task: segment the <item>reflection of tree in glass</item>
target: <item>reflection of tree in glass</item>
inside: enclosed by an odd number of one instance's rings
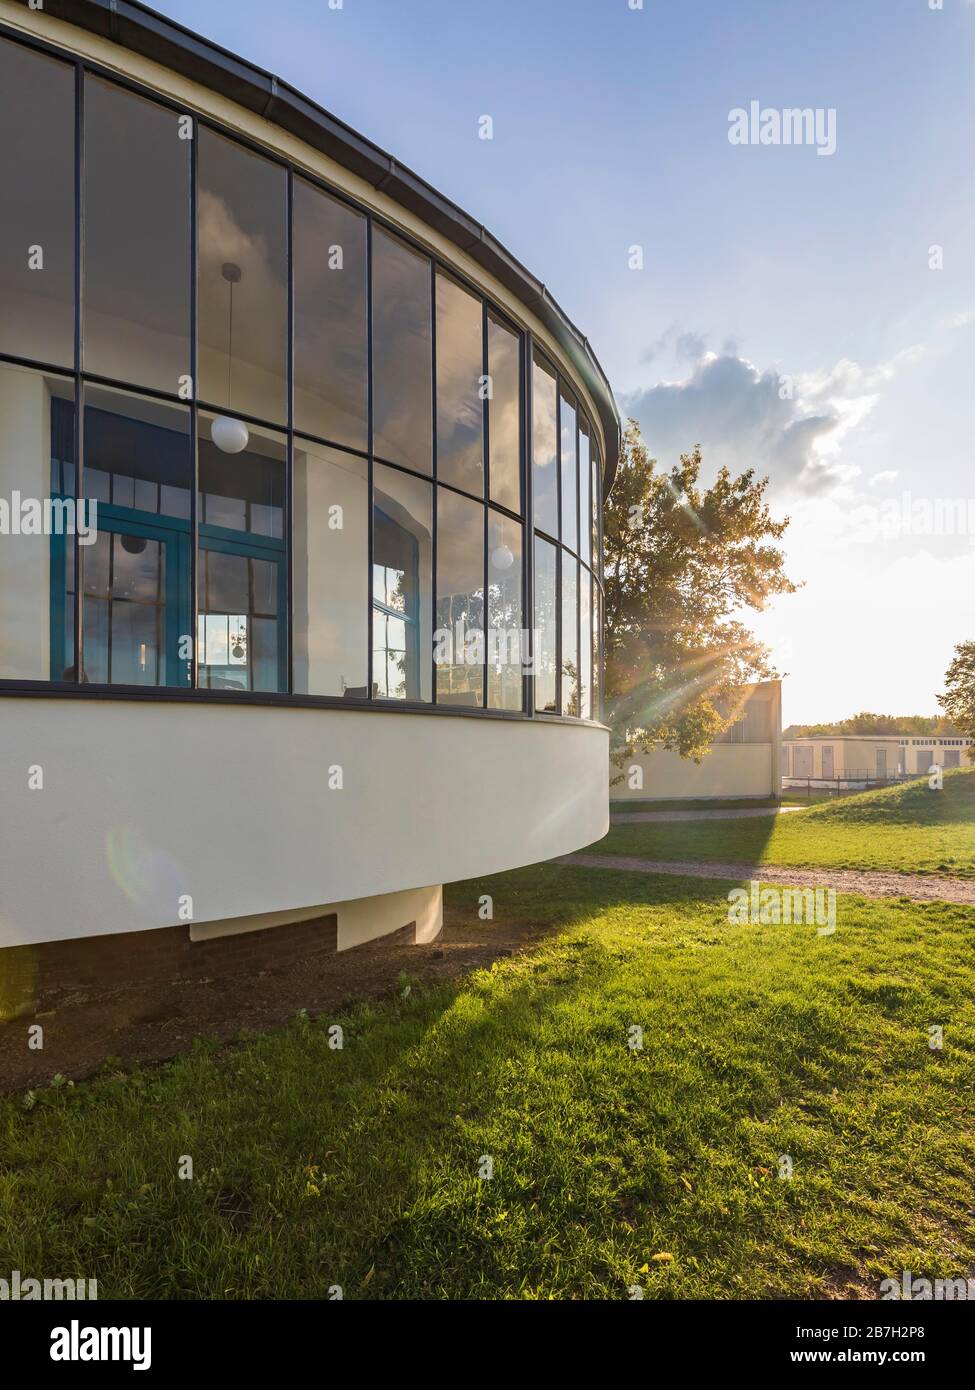
[[[391,608],[403,613],[408,613],[408,596],[406,586],[406,573],[402,570],[391,571],[387,568],[387,600]],[[396,586],[390,589],[388,585],[388,577],[390,573],[396,573]]]
[[[579,675],[577,666],[571,662],[564,662],[562,666],[563,688],[567,678],[570,683],[568,694],[566,713],[572,716],[578,717],[580,712],[580,698]]]
[[[450,634],[450,642],[447,649],[451,654],[448,660],[438,663],[437,679],[439,692],[470,695],[480,701],[482,686],[482,663],[484,655],[483,604],[481,590],[475,592],[440,596],[437,607],[437,629]],[[478,635],[482,639],[479,649],[476,640]]]
[[[489,584],[489,608],[492,626],[499,629],[521,629],[522,623],[520,585],[509,585],[502,582]]]
[[[403,650],[395,654],[392,664],[399,678],[395,687],[390,693],[397,698],[406,698],[407,692],[407,652]]]
[[[409,693],[408,680],[408,656],[410,637],[405,621],[400,625],[403,633],[403,648],[394,648],[395,653],[392,663],[393,669],[397,672],[398,680],[394,690],[390,692],[397,698],[408,698]],[[407,583],[407,576],[405,570],[395,570],[396,582],[395,586],[388,590],[388,601],[391,608],[409,617]],[[387,644],[389,640],[389,623],[387,623]]]

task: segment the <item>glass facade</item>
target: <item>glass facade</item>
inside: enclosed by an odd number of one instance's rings
[[[536,348],[533,361],[534,421],[533,481],[535,492],[534,611],[536,647],[535,710],[588,719],[600,718],[601,608],[601,518],[602,480],[598,450],[594,448],[592,426],[560,371]]]
[[[76,242],[75,176],[75,71],[71,65],[51,59],[10,42],[0,41],[0,187],[3,191],[0,224],[0,352],[71,369],[74,359],[75,246]]]
[[[191,367],[191,141],[181,138],[178,116],[167,109],[90,75],[85,78],[84,107],[85,113],[83,305],[84,371],[162,392],[187,396]]]
[[[0,35],[0,175],[5,210],[0,232],[0,682],[196,690],[587,718],[599,718],[601,470],[594,426],[578,387],[506,313],[451,267],[340,194],[160,98],[124,86],[86,62],[62,60]]]
[[[301,179],[294,180],[294,398],[295,428],[303,433],[363,452],[368,450],[368,227],[366,217]]]

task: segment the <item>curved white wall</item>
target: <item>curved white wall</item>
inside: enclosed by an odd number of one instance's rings
[[[297,909],[458,880],[537,862],[581,848],[602,837],[608,828],[608,732],[598,726],[390,712],[175,702],[4,697],[0,704],[0,946],[170,926],[189,919],[180,910],[184,894],[192,897],[192,921],[199,923]],[[342,768],[342,789],[328,789],[332,767]],[[30,789],[33,768],[41,769],[43,789]]]

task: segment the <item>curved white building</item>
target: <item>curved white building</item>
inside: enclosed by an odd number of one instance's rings
[[[283,943],[294,924],[332,950],[403,929],[425,941],[440,931],[441,884],[550,858],[593,842],[607,830],[608,733],[600,721],[600,508],[617,463],[620,425],[610,388],[587,342],[546,291],[487,231],[404,167],[279,80],[127,0],[46,0],[43,10],[0,0],[0,949],[41,982],[95,977],[111,938],[133,979],[213,954],[213,943],[274,927],[261,940]]]

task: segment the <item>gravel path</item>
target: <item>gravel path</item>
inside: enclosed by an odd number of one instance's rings
[[[670,811],[611,813],[611,824],[666,822],[755,818],[786,814],[807,809],[803,806],[781,806],[779,807]]]
[[[560,858],[554,862],[582,867],[736,881],[756,880],[804,888],[832,888],[839,892],[851,892],[874,898],[905,896],[916,901],[942,901],[975,906],[975,881],[952,878],[869,870],[844,870],[825,866],[820,869],[779,867],[761,864],[661,861],[610,855],[576,854]]]

